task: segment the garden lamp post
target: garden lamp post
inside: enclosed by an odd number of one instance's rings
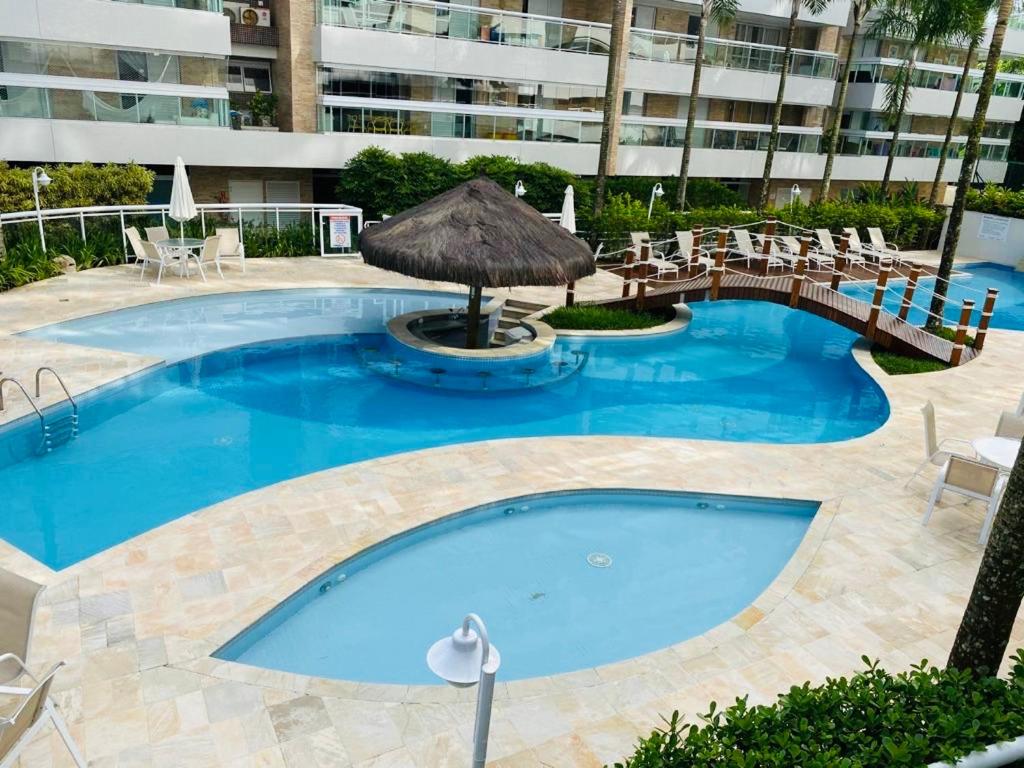
[[[42,249],[46,253],[46,245],[39,196],[39,188],[48,186],[52,180],[42,167],[35,167],[32,171],[32,175],[34,198],[38,224],[39,233]]]
[[[660,198],[664,195],[664,191],[661,182],[655,184],[652,190],[649,203],[648,214],[648,220],[650,220],[652,214],[654,202],[656,198]]]
[[[516,198],[520,198],[524,196],[527,191],[525,186],[522,180],[517,180],[515,184],[514,190],[514,194]]]
[[[471,612],[464,619],[462,625],[449,636],[434,643],[427,652],[427,665],[437,676],[456,687],[467,688],[479,683],[476,717],[474,731],[473,768],[483,768],[485,764],[495,677],[500,665],[500,655],[497,648],[490,644],[486,628],[481,618]],[[477,629],[470,628],[473,623]]]

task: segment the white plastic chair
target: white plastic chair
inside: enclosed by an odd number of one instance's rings
[[[868,227],[867,229],[872,246],[876,250],[898,260],[901,256],[899,249],[894,246],[887,243],[880,228],[876,227]]]
[[[218,253],[220,263],[227,259],[238,259],[242,272],[245,273],[245,252],[244,245],[240,240],[238,229],[234,227],[227,228],[216,228],[216,234],[220,240]]]
[[[663,251],[658,251],[651,248],[649,255],[648,264],[656,269],[656,277],[659,278],[666,272],[674,272],[678,278],[679,264],[665,259],[665,255]],[[635,262],[640,261],[640,250],[643,245],[649,245],[651,241],[649,233],[645,232],[631,232],[630,235],[633,247],[635,250]]]
[[[798,260],[799,247],[796,252],[792,252],[787,248],[780,247],[777,237],[769,237],[763,234],[755,234],[754,236],[759,250],[762,254],[765,241],[769,241],[769,268],[773,267],[772,258],[778,260],[778,266],[794,268]]]
[[[834,266],[834,258],[818,248],[814,248],[813,241],[807,251],[808,258],[823,267],[830,268]],[[801,241],[796,237],[791,235],[789,236],[781,236],[780,239],[784,247],[794,254],[798,256],[801,250]]]
[[[675,232],[680,255],[683,265],[694,263],[693,249],[694,243],[694,238],[692,230]],[[695,263],[699,271],[702,267],[704,272],[708,272],[715,263],[714,259],[708,251],[698,244]]]
[[[938,502],[947,490],[969,498],[987,502],[987,511],[979,537],[979,544],[985,544],[1005,486],[1006,478],[998,469],[976,461],[956,456],[950,456],[941,469],[930,497],[928,506],[922,521],[922,525],[927,525]]]
[[[24,748],[47,723],[52,723],[66,746],[76,766],[86,768],[86,761],[71,735],[64,719],[48,695],[55,675],[64,663],[60,662],[40,679],[36,679],[28,670],[22,660],[13,653],[0,655],[0,664],[15,664],[19,670],[19,677],[24,676],[34,684],[29,688],[0,686],[0,696],[14,698],[19,700],[13,710],[0,718],[0,768],[11,768]]]
[[[936,466],[943,466],[952,456],[974,459],[975,453],[972,444],[966,440],[955,438],[946,438],[940,441],[937,437],[934,405],[928,400],[921,410],[924,419],[925,459],[915,470],[905,485],[906,486],[930,464]],[[968,452],[964,453],[949,450],[943,446],[949,443],[957,443],[966,447]]]

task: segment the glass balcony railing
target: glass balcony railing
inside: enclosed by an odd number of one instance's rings
[[[548,49],[589,54],[608,55],[610,43],[610,26],[604,24],[420,0],[321,0],[317,6],[319,24],[479,42],[519,47]],[[780,72],[785,51],[779,47],[708,38],[703,62],[708,66],[774,73]],[[698,38],[689,35],[634,28],[630,37],[630,57],[638,59],[674,63],[693,64]],[[835,77],[837,58],[834,54],[813,51],[797,50],[792,52],[791,70],[794,75],[829,79]]]
[[[183,9],[209,11],[219,13],[223,13],[223,0],[113,0],[117,2]]]
[[[229,125],[229,107],[226,99],[155,94],[134,94],[38,88],[0,85],[0,117],[20,117],[144,124],[166,124],[188,126],[225,127]]]
[[[853,63],[848,80],[852,84],[890,84],[901,64],[897,61],[886,61],[871,60]],[[914,69],[911,79],[913,87],[952,92],[958,91],[961,76],[958,72],[935,68],[930,68],[918,64]],[[1024,99],[1024,82],[1005,76],[997,75],[992,95],[1017,99]],[[968,81],[966,92],[974,94],[980,89],[981,73],[971,75]]]
[[[890,138],[864,135],[855,133],[848,134],[844,133],[840,136],[839,153],[844,155],[873,156],[885,157],[889,155]],[[941,156],[943,140],[936,137],[936,140],[904,139],[897,141],[895,155],[899,157],[922,158],[937,158]],[[1003,162],[1008,159],[1009,148],[1007,144],[982,143],[980,149],[980,159]],[[947,152],[947,159],[959,159],[964,151],[965,141],[964,137],[955,137]]]

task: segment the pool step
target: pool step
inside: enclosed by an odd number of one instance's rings
[[[43,440],[40,449],[40,453],[49,453],[55,448],[77,438],[79,430],[79,423],[77,411],[72,413],[48,420],[43,424]]]
[[[492,347],[504,347],[517,342],[509,338],[507,331],[521,326],[522,320],[546,308],[546,305],[513,299],[509,299],[504,304],[498,326],[492,338]]]

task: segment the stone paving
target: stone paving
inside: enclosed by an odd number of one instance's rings
[[[0,564],[46,584],[30,663],[35,668],[65,658],[55,695],[92,766],[354,766],[368,768],[463,766],[469,762],[474,693],[445,687],[356,684],[263,670],[210,658],[210,651],[328,567],[373,543],[415,525],[472,506],[529,492],[590,487],[641,487],[820,499],[823,504],[796,554],[765,593],[733,619],[698,637],[654,653],[595,669],[497,685],[489,755],[493,767],[599,766],[617,759],[673,709],[696,714],[712,699],[727,703],[740,694],[765,702],[789,685],[854,671],[865,653],[898,670],[923,659],[944,662],[978,566],[982,505],[948,496],[926,529],[919,525],[933,470],[903,487],[923,453],[920,407],[927,398],[936,403],[940,436],[973,437],[992,433],[1000,410],[1015,407],[1024,379],[1024,334],[992,330],[984,355],[959,369],[911,377],[887,378],[859,346],[854,355],[885,389],[893,412],[887,424],[866,437],[838,443],[802,446],[623,437],[585,437],[500,440],[426,450],[340,467],[250,492],[167,524],[56,573],[0,541]],[[308,259],[249,262],[250,273],[205,285],[176,280],[158,289],[142,285],[129,268],[104,268],[0,295],[0,334],[118,307],[209,291],[332,285],[413,285],[357,263]],[[57,360],[76,394],[154,363],[148,358],[0,335],[0,369],[21,374]],[[29,747],[21,766],[65,765],[68,761],[56,736],[45,732]],[[517,291],[523,298],[557,302],[559,291]],[[1024,644],[1024,621],[1017,622],[1013,642]]]

